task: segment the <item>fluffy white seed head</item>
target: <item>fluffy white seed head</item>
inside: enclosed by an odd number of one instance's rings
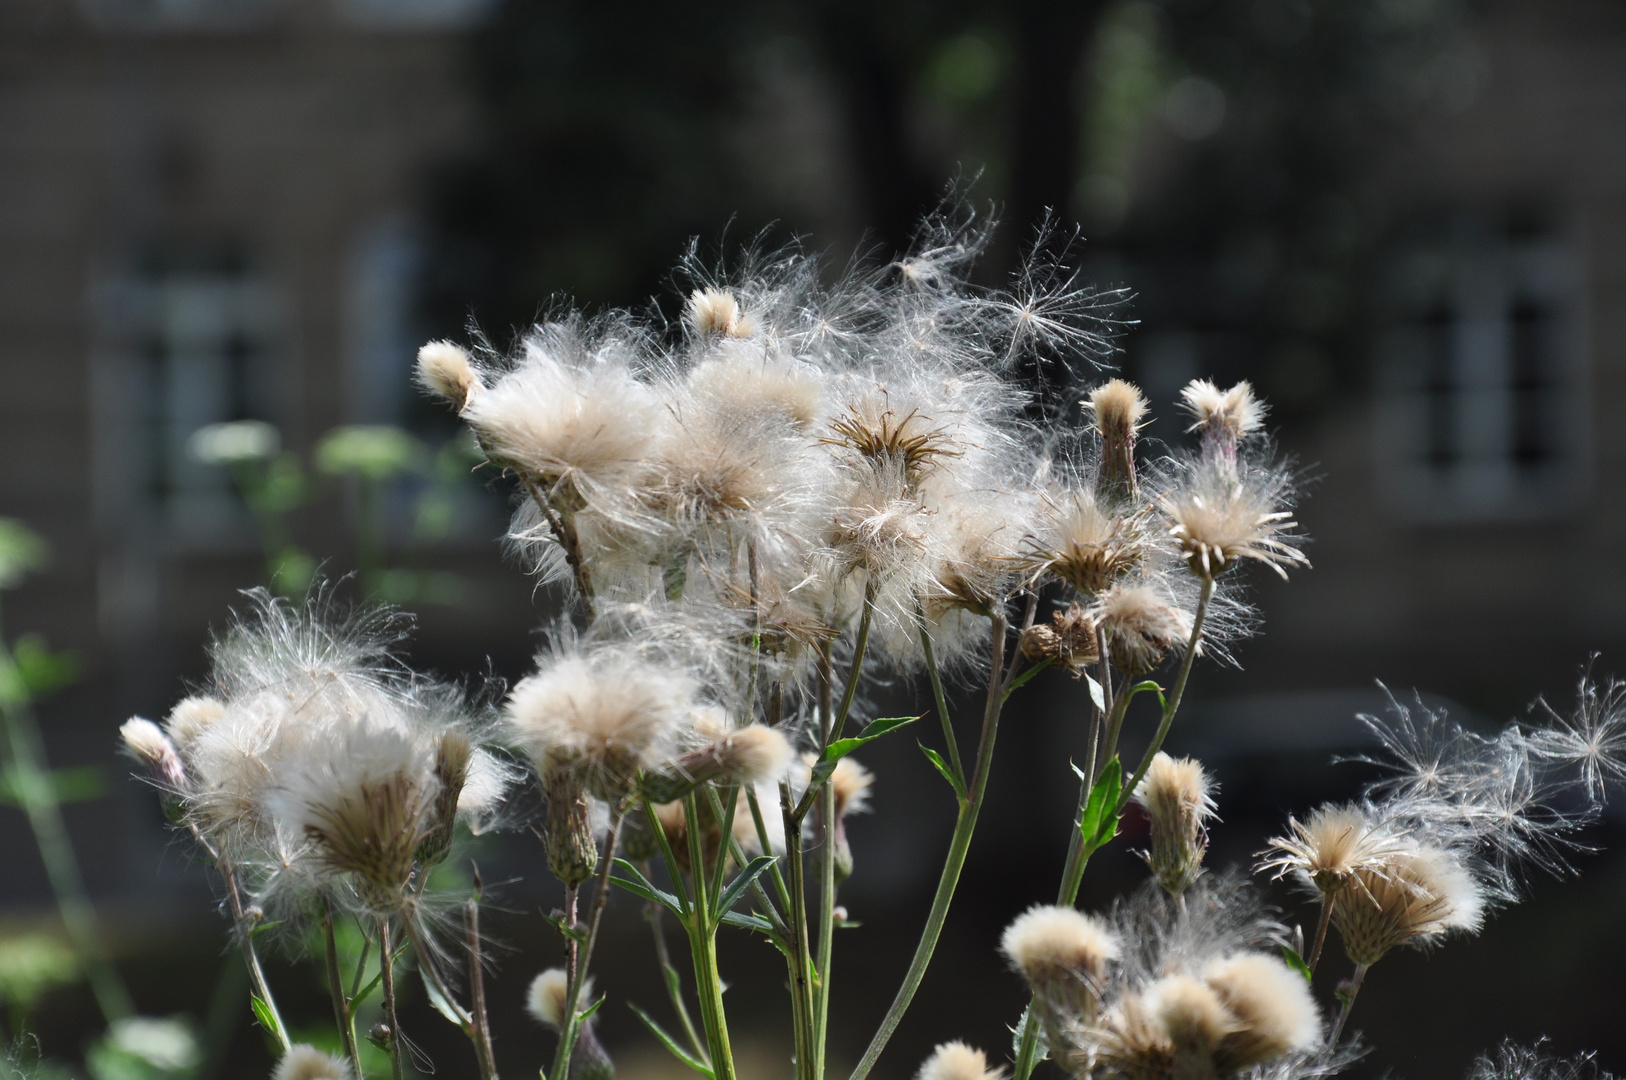
[[[990,1069],[984,1052],[958,1040],[938,1045],[922,1065],[917,1074],[916,1080],[1000,1080],[1004,1075],[1004,1070],[999,1068]]]
[[[686,304],[685,318],[695,333],[703,337],[715,335],[739,338],[749,337],[755,330],[754,321],[742,311],[738,299],[731,290],[708,287],[693,291]]]
[[[1184,647],[1192,632],[1192,616],[1173,604],[1164,589],[1131,581],[1118,583],[1099,595],[1089,612],[1103,631],[1112,663],[1130,675],[1139,676],[1155,670],[1169,653]]]
[[[580,773],[595,793],[610,800],[619,796],[639,771],[673,757],[676,737],[691,709],[695,690],[693,679],[684,672],[650,662],[629,649],[602,648],[586,653],[568,653],[540,660],[539,671],[516,685],[505,708],[505,718],[515,743],[532,758],[544,775],[561,769]]]
[[[839,819],[853,813],[860,813],[868,809],[869,792],[874,782],[874,774],[849,755],[839,760],[829,782],[836,814]]]
[[[560,968],[551,968],[540,973],[532,982],[527,993],[527,1011],[541,1023],[556,1030],[562,1027],[568,996],[568,976],[565,970]],[[592,1001],[592,979],[584,980],[578,996],[578,1002]]]
[[[1148,403],[1139,389],[1127,381],[1113,379],[1091,390],[1083,403],[1090,413],[1098,431],[1104,439],[1111,437],[1121,439],[1129,437],[1141,427],[1148,410]]]
[[[1169,523],[1169,536],[1179,546],[1194,576],[1211,579],[1242,558],[1264,563],[1285,580],[1288,566],[1310,566],[1306,557],[1294,543],[1300,542],[1293,531],[1298,526],[1287,506],[1290,484],[1285,474],[1272,471],[1253,471],[1241,476],[1205,460],[1187,472],[1181,482],[1159,500],[1161,509]]]
[[[1182,403],[1195,420],[1189,430],[1202,433],[1205,452],[1209,452],[1215,443],[1229,443],[1233,457],[1235,445],[1261,429],[1267,406],[1255,396],[1250,383],[1243,381],[1222,392],[1212,380],[1196,379],[1182,390]]]
[[[182,753],[186,753],[200,735],[223,716],[225,711],[225,705],[215,698],[204,696],[192,696],[184,699],[175,705],[166,719],[164,726],[167,733]]]
[[[133,717],[121,726],[120,735],[127,751],[131,756],[145,765],[156,782],[169,789],[178,790],[185,784],[186,777],[180,756],[172,742],[159,726],[144,718]]]
[[[284,1055],[272,1073],[272,1080],[354,1080],[349,1064],[340,1058],[327,1054],[307,1044],[294,1044]]]
[[[1046,494],[1042,499],[1034,531],[1023,545],[1022,563],[1034,581],[1051,574],[1087,597],[1099,594],[1140,567],[1154,547],[1146,511],[1129,510],[1103,500],[1094,492],[1083,488]]]
[[[749,416],[769,416],[787,420],[799,430],[809,429],[819,421],[824,411],[825,377],[819,369],[798,360],[767,356],[747,345],[721,348],[719,354],[696,365],[688,376],[689,387],[700,397],[711,399],[718,407]]]
[[[1349,883],[1357,871],[1363,870],[1380,875],[1389,856],[1407,849],[1406,843],[1375,817],[1372,811],[1357,805],[1325,805],[1314,810],[1304,822],[1289,817],[1289,835],[1272,838],[1262,867],[1276,870],[1277,879],[1290,873],[1324,894],[1335,893]]]
[[[1200,763],[1191,757],[1176,759],[1161,751],[1155,757],[1133,794],[1134,800],[1144,807],[1149,818],[1151,847],[1145,858],[1160,884],[1172,895],[1182,894],[1197,878],[1207,846],[1207,822],[1215,813],[1210,780]]]
[[[1227,1037],[1219,1050],[1223,1069],[1240,1069],[1296,1051],[1311,1049],[1321,1041],[1321,1017],[1307,980],[1277,958],[1263,953],[1238,953],[1210,964],[1203,974],[1203,981],[1213,989],[1236,1023],[1237,1030]]]
[[[1377,868],[1355,870],[1352,882],[1333,896],[1332,922],[1339,930],[1347,954],[1354,963],[1371,965],[1396,946],[1408,944],[1422,946],[1434,943],[1453,930],[1476,934],[1483,922],[1485,901],[1482,889],[1454,851],[1411,843],[1406,850],[1390,853]]]
[[[455,411],[461,412],[467,403],[483,385],[465,350],[454,343],[445,340],[430,342],[421,347],[417,356],[417,379],[425,389],[451,404]]]

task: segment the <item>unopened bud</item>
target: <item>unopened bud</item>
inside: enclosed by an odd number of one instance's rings
[[[592,824],[591,798],[574,770],[561,767],[544,776],[544,791],[547,803],[544,838],[550,872],[567,885],[576,885],[592,876],[597,865],[598,855]]]
[[[1144,778],[1135,790],[1134,799],[1145,808],[1149,819],[1151,848],[1144,857],[1161,886],[1172,895],[1178,896],[1193,884],[1202,871],[1201,864],[1207,848],[1206,822],[1214,813],[1209,779],[1199,762],[1191,758],[1175,759],[1160,751],[1154,758]]]

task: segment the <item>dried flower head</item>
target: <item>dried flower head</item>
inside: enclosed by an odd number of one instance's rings
[[[1359,887],[1341,889],[1333,898],[1332,918],[1352,962],[1366,967],[1376,962],[1392,948],[1405,944],[1428,945],[1454,929],[1475,934],[1482,924],[1485,904],[1482,891],[1457,854],[1445,849],[1410,844],[1409,850],[1389,854],[1380,869],[1357,869],[1353,876]]]
[[[701,337],[718,336],[741,338],[749,337],[755,330],[753,321],[741,311],[738,299],[731,290],[708,287],[692,291],[686,305],[685,317],[690,327]]]
[[[479,376],[472,365],[465,349],[449,341],[432,341],[420,347],[417,358],[417,380],[426,390],[450,403],[454,411],[461,412],[467,403],[483,386]]]
[[[1136,386],[1121,380],[1112,380],[1091,391],[1083,404],[1092,415],[1101,441],[1101,468],[1097,480],[1099,493],[1109,501],[1120,501],[1134,498],[1137,488],[1134,453],[1137,435],[1148,409],[1146,400]]]
[[[1024,654],[1032,663],[1051,661],[1078,678],[1084,669],[1098,662],[1100,657],[1095,623],[1086,609],[1075,603],[1066,609],[1052,613],[1051,625],[1035,624],[1022,633],[1020,643]]]
[[[1171,651],[1180,649],[1187,643],[1192,631],[1192,617],[1171,602],[1166,591],[1151,584],[1128,582],[1112,586],[1098,597],[1089,612],[1104,633],[1111,663],[1132,677],[1146,674],[1156,669]]]
[[[1285,507],[1289,486],[1285,473],[1259,471],[1240,477],[1206,459],[1188,470],[1183,482],[1161,498],[1160,505],[1170,524],[1169,534],[1180,547],[1193,574],[1202,579],[1212,578],[1240,559],[1252,559],[1270,567],[1285,580],[1287,565],[1310,565],[1301,550],[1294,546],[1292,511]]]
[[[1002,1080],[1005,1074],[1003,1069],[989,1067],[984,1053],[962,1042],[954,1041],[937,1046],[930,1057],[923,1063],[916,1076],[916,1080]]]
[[[284,1055],[272,1073],[272,1080],[354,1080],[349,1064],[342,1059],[325,1053],[307,1044],[294,1044]]]
[[[1176,759],[1160,751],[1155,756],[1133,794],[1133,799],[1146,809],[1150,825],[1150,851],[1145,854],[1146,861],[1161,886],[1172,895],[1180,896],[1202,872],[1201,864],[1207,847],[1207,822],[1215,813],[1210,780],[1200,763],[1191,757]]]
[[[1101,593],[1139,568],[1153,549],[1147,510],[1109,508],[1094,492],[1074,490],[1043,497],[1035,530],[1022,547],[1021,562],[1034,582],[1050,574],[1089,598]]]
[[[1318,806],[1303,823],[1289,816],[1289,836],[1271,838],[1268,858],[1260,864],[1261,869],[1274,869],[1276,879],[1291,873],[1323,894],[1336,893],[1356,877],[1357,870],[1382,875],[1387,858],[1408,848],[1405,841],[1394,834],[1388,824],[1377,820],[1369,808],[1351,804]]]
[[[945,426],[915,409],[901,415],[890,405],[887,395],[883,392],[858,399],[828,425],[832,434],[823,440],[830,445],[848,449],[882,469],[898,469],[912,489],[945,457],[960,453]]]
[[[1182,389],[1183,404],[1195,420],[1188,430],[1200,433],[1202,454],[1205,458],[1224,462],[1234,468],[1238,444],[1261,429],[1267,406],[1256,398],[1248,381],[1239,382],[1228,390],[1222,391],[1211,381],[1197,378]]]

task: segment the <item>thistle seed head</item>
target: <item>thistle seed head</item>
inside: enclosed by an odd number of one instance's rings
[[[1173,897],[1182,894],[1202,872],[1201,864],[1207,847],[1207,822],[1215,813],[1210,780],[1200,763],[1192,758],[1175,759],[1160,750],[1133,794],[1133,799],[1146,809],[1150,825],[1150,850],[1144,857],[1161,886]]]
[[[431,341],[420,348],[417,358],[417,380],[424,389],[448,402],[455,412],[462,412],[466,404],[484,386],[464,349],[451,341]]]
[[[284,1055],[272,1073],[272,1080],[355,1080],[349,1064],[339,1057],[329,1055],[307,1044],[294,1044]]]
[[[917,1072],[916,1080],[1002,1080],[1006,1072],[1001,1068],[990,1069],[984,1053],[960,1041],[939,1044]]]
[[[1445,849],[1412,844],[1409,851],[1393,852],[1384,859],[1381,868],[1357,868],[1353,875],[1354,887],[1345,887],[1333,896],[1332,920],[1339,932],[1349,959],[1359,965],[1372,965],[1394,947],[1410,944],[1424,947],[1454,930],[1476,934],[1483,922],[1485,902],[1481,889],[1455,853]]]

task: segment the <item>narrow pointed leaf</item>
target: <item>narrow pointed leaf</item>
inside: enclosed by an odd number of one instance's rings
[[[709,1078],[714,1078],[715,1074],[711,1068],[686,1050],[678,1043],[646,1012],[636,1005],[629,1002],[628,1006],[665,1048],[682,1063],[697,1072]]]
[[[625,878],[612,876],[609,880],[622,889],[640,897],[660,904],[672,912],[684,926],[688,926],[687,919],[677,897],[658,888],[649,882],[633,864],[621,858],[615,858],[614,865],[629,876]]]
[[[827,764],[832,767],[843,757],[862,746],[890,732],[915,721],[927,714],[909,717],[881,718],[874,720],[865,727],[863,735],[836,740],[825,749],[820,761],[821,767]]]
[[[922,743],[918,744],[922,752],[936,769],[950,784],[959,800],[963,803],[967,798],[967,792],[962,782],[953,773],[950,767],[935,750]]]
[[[1086,673],[1085,678],[1087,682],[1091,699],[1097,710],[1103,713],[1107,712],[1104,691],[1100,683],[1092,676]]]
[[[1312,973],[1308,965],[1294,948],[1282,944],[1281,949],[1284,960],[1290,968],[1297,972],[1308,982],[1312,981]]]
[[[1118,822],[1117,808],[1122,786],[1122,769],[1118,757],[1108,761],[1091,790],[1078,826],[1083,840],[1085,855],[1090,854],[1106,844],[1115,836]]]
[[[1052,662],[1049,658],[1027,669],[1014,679],[1004,690],[1003,699],[1008,699],[1016,690],[1050,666]]]
[[[722,894],[719,900],[717,911],[719,917],[729,912],[750,885],[766,870],[776,862],[776,857],[771,855],[762,855],[752,859]]]

